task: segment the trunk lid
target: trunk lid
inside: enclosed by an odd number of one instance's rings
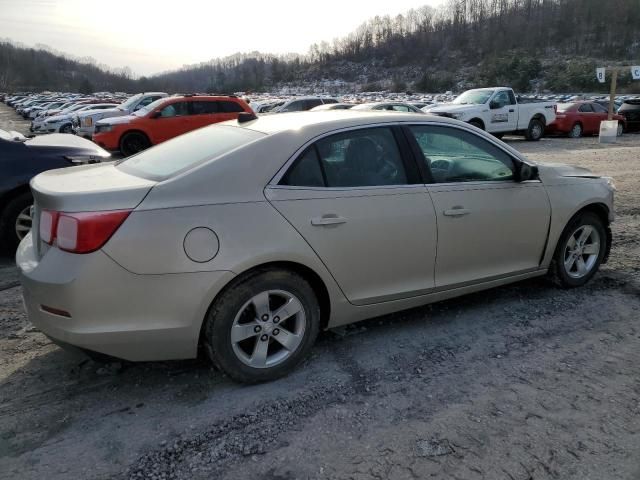
[[[34,199],[32,234],[40,258],[49,247],[45,243],[40,241],[39,225],[40,213],[43,209],[71,213],[133,209],[137,207],[157,182],[127,174],[116,168],[114,163],[101,163],[46,171],[36,176],[31,180],[30,184]]]

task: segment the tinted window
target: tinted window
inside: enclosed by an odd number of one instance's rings
[[[288,112],[301,111],[303,106],[303,102],[299,100],[295,101],[293,101],[287,105],[283,107],[281,111],[284,112]]]
[[[180,136],[119,162],[117,167],[125,172],[145,178],[160,181],[183,172],[211,159],[218,157],[236,148],[262,138],[265,134],[248,129],[221,125],[196,130]]]
[[[499,91],[501,92],[497,93],[492,102],[502,107],[512,104],[510,99],[507,91]]]
[[[314,107],[322,104],[322,100],[320,99],[310,99],[304,101],[304,110],[308,110]]]
[[[161,109],[160,113],[160,117],[165,118],[180,116],[188,115],[188,106],[187,102],[175,102]]]
[[[238,103],[231,101],[221,101],[219,102],[220,106],[220,110],[226,113],[230,113],[243,112],[244,110],[239,103]]]
[[[219,102],[213,101],[195,101],[191,103],[192,107],[192,115],[209,114],[219,113]]]
[[[597,103],[593,103],[595,104],[592,104],[593,110],[597,113],[608,113],[608,110],[603,106]]]
[[[578,111],[584,113],[589,113],[593,112],[593,110],[590,104],[583,104],[579,107]]]
[[[513,91],[509,91],[508,93],[510,102],[513,106],[514,105],[516,104],[516,100],[515,95]]]
[[[507,153],[475,134],[454,128],[434,126],[412,126],[411,129],[422,151],[435,183],[442,183],[476,181],[495,181],[512,180],[515,169],[512,159]]]
[[[323,103],[326,104],[333,104],[338,103],[336,99],[326,98],[328,99],[323,99]]]
[[[294,164],[284,177],[280,183],[284,185],[307,187],[323,187],[325,185],[318,155],[315,146],[311,146]]]
[[[315,154],[319,160],[319,166],[328,187],[359,187],[407,184],[407,177],[399,150],[392,132],[387,128],[370,128],[341,133],[319,140],[315,145]],[[315,167],[307,166],[304,173],[291,173],[298,178],[302,178],[307,184],[312,177],[316,183],[319,177]],[[313,161],[313,154],[304,153],[311,157],[301,159],[300,164],[304,160],[306,165],[311,165]],[[294,169],[298,169],[298,164],[294,164]],[[292,178],[286,177],[290,183]]]

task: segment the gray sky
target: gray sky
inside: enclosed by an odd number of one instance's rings
[[[366,20],[376,15],[395,15],[424,5],[439,6],[445,0],[325,0],[314,2],[283,0],[252,0],[233,2],[221,2],[201,0],[110,0],[106,2],[93,0],[0,0],[0,38],[6,38],[32,46],[42,44],[77,57],[91,57],[111,67],[129,66],[136,75],[149,74],[240,52],[260,51],[267,53],[307,53],[310,44],[346,35]]]

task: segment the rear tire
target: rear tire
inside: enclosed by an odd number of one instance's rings
[[[296,273],[285,270],[268,270],[254,273],[230,285],[212,305],[205,320],[203,338],[208,355],[214,364],[236,381],[247,383],[256,383],[273,380],[288,374],[309,354],[319,332],[320,310],[316,295],[307,281]]]
[[[572,127],[568,135],[571,138],[579,138],[582,136],[583,130],[582,125],[579,123],[575,123]]]
[[[151,143],[146,135],[139,132],[131,132],[124,134],[120,141],[120,150],[123,156],[127,157],[133,155],[142,151],[150,147]]]
[[[27,234],[29,230],[24,228],[31,225],[29,210],[33,204],[33,198],[30,192],[25,192],[13,198],[9,201],[4,209],[0,214],[0,249],[8,253],[13,254],[21,240]],[[29,220],[23,217],[29,214]]]
[[[618,124],[617,131],[617,136],[620,137],[623,135],[624,131],[624,126],[623,124],[619,122]]]
[[[586,284],[596,273],[607,251],[607,244],[608,238],[605,225],[597,215],[591,212],[583,212],[575,216],[566,226],[558,242],[549,271],[549,276],[556,285],[562,288],[574,288]]]
[[[527,129],[525,132],[525,138],[530,141],[539,141],[543,137],[544,133],[545,127],[544,123],[540,120],[536,118],[531,120]]]

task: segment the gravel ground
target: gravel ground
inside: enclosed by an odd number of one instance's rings
[[[398,479],[433,478],[506,480],[571,479],[640,479],[640,329],[638,323],[640,298],[640,135],[627,135],[615,146],[599,146],[596,139],[544,139],[536,144],[509,137],[508,141],[535,160],[572,163],[614,177],[619,190],[611,260],[586,288],[569,291],[557,290],[541,278],[363,322],[337,331],[322,334],[311,358],[291,376],[265,385],[239,386],[199,361],[99,365],[78,354],[63,351],[30,326],[23,312],[12,260],[0,260],[0,478],[15,479],[166,479],[244,478],[281,479]]]

